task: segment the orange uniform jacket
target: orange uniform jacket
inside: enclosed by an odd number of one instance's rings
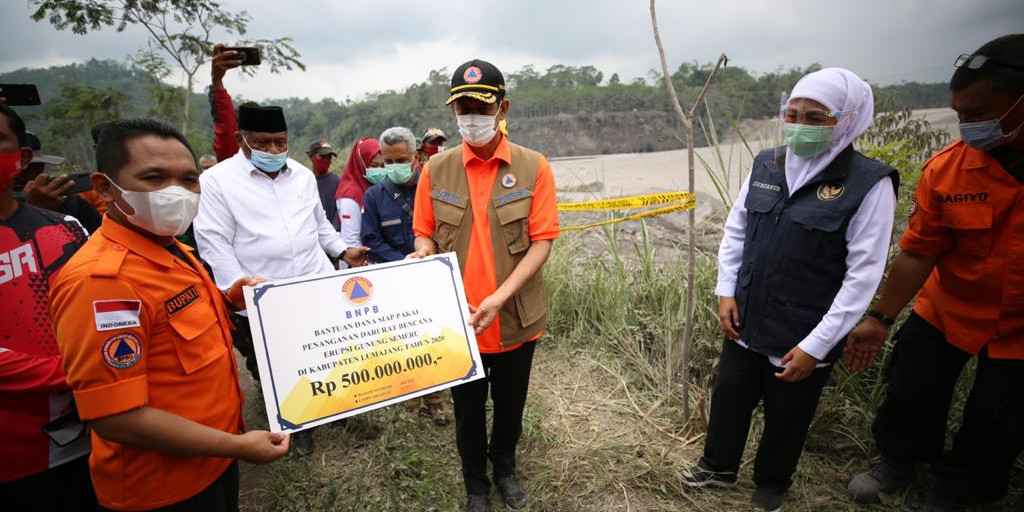
[[[468,144],[463,141],[463,162],[466,170],[474,221],[463,278],[468,303],[475,306],[497,290],[492,242],[490,231],[488,208],[500,161],[510,162],[510,151],[508,139],[503,137],[491,158],[485,161],[476,156]],[[546,158],[540,157],[531,208],[528,220],[530,242],[557,239],[559,232],[555,184],[552,171]],[[416,236],[431,237],[435,228],[435,216],[430,194],[431,190],[430,167],[429,162],[421,173],[415,199],[413,229]],[[502,348],[500,324],[498,318],[482,333],[476,336],[480,353],[494,353],[512,350],[517,346]]]
[[[184,244],[176,244],[189,261],[185,262],[147,238],[105,217],[101,227],[67,264],[51,288],[51,314],[69,382],[83,420],[103,418],[148,405],[226,432],[237,433],[241,430],[241,395],[231,343],[229,323],[222,294]],[[109,509],[132,510],[155,508],[187,499],[210,485],[232,462],[227,458],[175,456],[120,444],[103,439],[93,432],[90,466],[93,483],[100,503]]]
[[[972,354],[987,346],[990,357],[1001,359],[1024,359],[1024,185],[1014,179],[989,153],[971,148],[959,140],[937,153],[926,165],[917,188],[908,227],[900,243],[903,250],[924,255],[939,255],[938,263],[920,291],[913,311],[945,333],[949,343]]]

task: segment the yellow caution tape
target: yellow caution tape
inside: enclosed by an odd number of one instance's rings
[[[579,226],[563,227],[559,231],[570,231],[579,230],[622,222],[641,219],[669,213],[691,210],[696,207],[696,202],[692,195],[688,194],[689,198],[682,202],[648,211],[630,215],[620,218],[589,224]],[[640,196],[636,198],[623,198],[626,199],[637,199],[640,197],[651,197],[649,196]],[[609,200],[613,202],[619,200]],[[585,203],[576,203],[579,204],[587,204]],[[559,205],[560,209],[562,205]]]
[[[695,196],[688,192],[670,192],[663,193],[612,199],[575,203],[558,203],[558,211],[590,211],[613,210],[635,208],[665,204],[681,201],[695,201]]]

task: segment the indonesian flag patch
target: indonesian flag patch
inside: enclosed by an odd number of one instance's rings
[[[103,301],[94,301],[93,306],[97,331],[107,331],[125,328],[140,326],[140,318],[141,300],[105,300]]]

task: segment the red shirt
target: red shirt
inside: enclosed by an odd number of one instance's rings
[[[89,450],[88,436],[63,447],[53,443],[41,430],[44,425],[71,410],[72,400],[48,312],[48,297],[51,284],[70,257],[85,243],[86,235],[82,227],[69,217],[21,203],[10,218],[0,221],[0,294],[3,306],[0,310],[0,420],[5,432],[0,438],[0,482],[10,481],[55,467],[87,454]]]
[[[232,99],[226,89],[211,90],[209,94],[213,116],[214,128],[213,150],[219,162],[230,158],[239,151],[239,146],[235,138],[235,134],[238,130],[237,121]]]

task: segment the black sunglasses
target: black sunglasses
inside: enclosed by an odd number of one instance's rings
[[[969,55],[967,54],[962,54],[955,59],[954,66],[957,68],[966,67],[972,70],[977,70],[987,63],[989,63],[1008,68],[1024,71],[1024,66],[1014,65],[992,59],[987,56],[978,54]]]

